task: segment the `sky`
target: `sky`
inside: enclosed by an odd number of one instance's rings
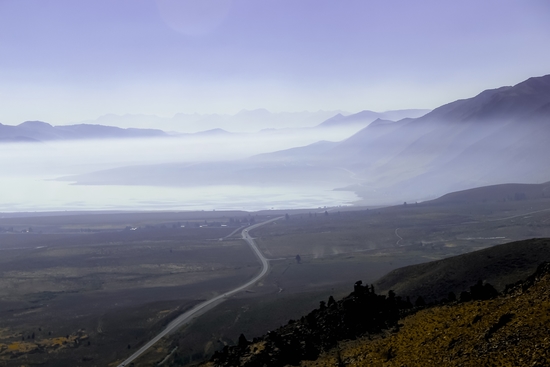
[[[420,0],[115,0],[0,0],[0,123],[15,125],[27,120],[43,120],[55,125],[94,119],[105,114],[148,114],[169,117],[177,113],[236,113],[243,109],[265,108],[274,112],[332,110],[356,112],[366,109],[377,111],[410,108],[432,108],[457,99],[470,97],[485,89],[515,84],[527,78],[550,74],[550,3],[546,0]]]

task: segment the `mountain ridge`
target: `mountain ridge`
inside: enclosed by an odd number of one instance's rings
[[[376,112],[368,110],[364,110],[357,113],[345,116],[340,113],[326,120],[317,126],[322,128],[331,127],[342,126],[357,125],[365,127],[377,120],[384,120],[389,122],[398,121],[407,118],[417,118],[425,115],[430,112],[430,110],[424,109],[408,109],[404,110],[393,110],[382,112]]]
[[[424,201],[433,199],[450,192],[503,183],[537,183],[550,181],[550,174],[546,157],[550,155],[550,75],[530,79],[511,87],[504,87],[484,91],[471,98],[446,104],[419,118],[382,123],[370,121],[367,126],[348,138],[338,142],[316,144],[279,151],[233,162],[224,162],[223,169],[217,169],[204,176],[205,171],[214,165],[202,162],[191,166],[182,163],[175,172],[173,167],[132,167],[133,182],[150,182],[153,175],[158,178],[154,185],[199,185],[213,182],[237,184],[246,178],[248,183],[269,181],[275,184],[294,184],[307,185],[320,180],[331,183],[334,189],[352,191],[362,198],[362,205],[385,205],[408,201]],[[121,169],[118,174],[116,169],[107,173],[101,172],[71,178],[80,183],[108,184],[125,182],[128,169]],[[505,114],[506,119],[493,118]],[[314,135],[315,129],[306,131]]]
[[[18,125],[13,126],[0,124],[0,141],[10,142],[25,141],[51,141],[68,140],[130,138],[165,137],[169,135],[161,130],[151,129],[142,129],[130,128],[124,129],[110,126],[86,124],[55,126],[42,121],[26,121]]]
[[[421,121],[431,121],[439,119],[451,122],[465,122],[479,120],[496,119],[496,118],[509,120],[520,118],[539,108],[550,101],[550,74],[539,77],[532,77],[513,86],[506,86],[498,88],[486,90],[473,97],[452,102],[444,105],[435,109],[417,120]]]

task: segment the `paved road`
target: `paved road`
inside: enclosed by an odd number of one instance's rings
[[[404,239],[398,234],[398,229],[400,228],[396,228],[395,231],[395,235],[399,238],[397,242],[396,241],[396,246],[399,246],[400,241]]]
[[[544,210],[539,210],[526,213],[503,218],[499,218],[495,219],[487,220],[487,222],[491,222],[500,221],[504,220],[513,219],[526,216],[528,215],[535,214],[543,212],[550,211],[550,209],[542,209]]]
[[[283,217],[279,217],[250,226],[242,230],[241,234],[243,238],[250,246],[262,264],[262,269],[260,273],[247,283],[199,304],[193,308],[174,319],[164,330],[124,361],[117,366],[122,367],[127,366],[165,336],[178,328],[200,314],[212,308],[226,299],[230,296],[243,290],[253,285],[266,275],[270,267],[268,259],[264,257],[251,236],[250,237],[249,231],[271,222],[285,218]]]

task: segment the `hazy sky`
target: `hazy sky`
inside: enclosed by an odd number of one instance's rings
[[[268,108],[271,112],[339,109],[355,112],[365,109],[380,110],[407,108],[432,108],[455,99],[468,97],[484,89],[517,83],[528,77],[550,74],[550,2],[546,0],[423,0],[419,1],[401,0],[108,0],[0,0],[0,123],[11,124],[36,119],[58,124],[95,118],[106,113],[140,113],[170,116],[177,112],[234,113],[242,109]]]

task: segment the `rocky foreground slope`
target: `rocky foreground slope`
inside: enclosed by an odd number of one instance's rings
[[[396,330],[374,338],[367,337],[345,343],[325,354],[315,361],[304,361],[301,366],[509,366],[550,366],[550,263],[543,263],[534,274],[525,281],[507,290],[505,294],[490,300],[448,304],[422,310],[402,320]]]
[[[287,365],[320,366],[544,366],[550,365],[550,263],[543,263],[531,277],[506,288],[500,296],[491,285],[478,283],[460,295],[450,294],[443,302],[426,306],[422,298],[413,300],[403,299],[391,292],[386,296],[376,294],[373,288],[356,282],[353,293],[339,301],[321,302],[320,307],[298,320],[292,320],[286,325],[259,338],[249,341],[242,335],[238,346],[224,348],[212,357],[206,366],[283,366]]]

